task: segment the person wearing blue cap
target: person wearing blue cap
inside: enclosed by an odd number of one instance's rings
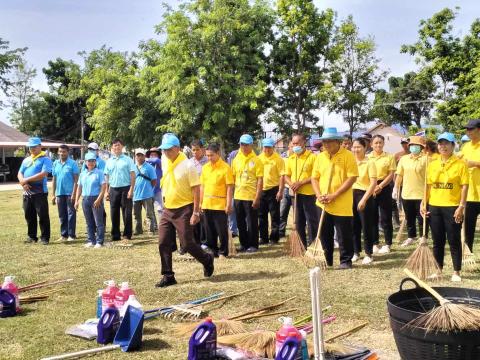
[[[200,246],[193,239],[193,228],[200,220],[200,179],[194,166],[180,149],[180,141],[174,134],[168,133],[162,137],[161,149],[165,158],[163,176],[161,180],[161,186],[164,197],[164,210],[159,225],[159,248],[162,278],[155,286],[161,288],[177,284],[174,274],[172,263],[172,252],[176,242],[176,234],[177,232],[181,247],[204,266],[204,277],[212,277],[214,270],[214,256],[203,251]]]
[[[253,151],[253,136],[245,134],[240,137],[240,150],[232,162],[232,170],[235,182],[234,205],[236,214],[240,245],[239,252],[257,252],[259,245],[258,214],[258,209],[260,205],[260,199],[263,187],[263,165],[256,155]]]
[[[104,171],[106,164],[105,160],[102,159],[99,154],[99,145],[95,142],[93,142],[88,144],[87,149],[88,152],[91,152],[96,155],[96,167],[100,169],[102,171]],[[82,171],[86,171],[88,169],[87,168],[85,161],[82,167]]]
[[[161,164],[161,152],[158,148],[154,147],[146,152],[146,161],[155,168],[156,173],[157,177],[157,182],[154,189],[154,204],[157,208],[157,210],[160,215],[163,211],[163,198],[160,186],[160,182],[163,175]]]
[[[430,224],[433,242],[433,254],[441,270],[443,270],[445,245],[448,238],[454,271],[451,280],[455,282],[461,281],[460,273],[462,262],[461,231],[468,190],[468,168],[466,162],[454,155],[455,143],[455,138],[453,134],[445,132],[438,136],[438,149],[441,157],[429,163],[427,170],[427,188],[426,203],[422,200],[421,209],[422,215],[430,217]],[[431,274],[432,279],[442,274]]]
[[[40,238],[43,245],[48,245],[50,238],[50,224],[48,202],[47,176],[52,170],[52,163],[50,159],[41,148],[41,139],[37,137],[31,137],[26,145],[29,149],[30,155],[22,161],[17,177],[23,189],[23,207],[28,229],[28,239],[24,242],[31,243],[38,241],[37,232],[37,215],[39,220],[41,234]]]
[[[280,211],[280,202],[283,196],[284,182],[284,161],[274,149],[275,144],[273,138],[266,138],[262,140],[263,152],[258,157],[264,166],[263,189],[260,201],[259,216],[260,244],[274,244],[278,243],[279,239]],[[269,236],[268,229],[268,217],[269,213],[271,220],[271,230]]]
[[[74,205],[76,196],[77,184],[79,176],[79,169],[77,163],[69,157],[69,145],[61,144],[58,150],[59,159],[54,161],[52,173],[53,177],[52,184],[52,190],[54,194],[52,200],[52,205],[57,205],[60,222],[61,234],[59,241],[74,241],[76,237],[76,212]]]
[[[105,228],[104,207],[104,198],[106,191],[106,185],[104,172],[97,167],[96,162],[96,154],[88,151],[85,157],[85,162],[87,170],[81,172],[79,180],[75,204],[75,209],[79,210],[80,198],[83,197],[82,202],[82,207],[87,226],[87,231],[88,237],[84,247],[89,248],[95,247],[95,249],[102,248],[104,243]]]
[[[117,241],[121,239],[120,222],[120,213],[122,213],[124,227],[123,238],[130,241],[133,232],[132,225],[133,196],[136,176],[135,175],[135,165],[133,159],[123,154],[124,145],[122,140],[115,138],[112,142],[112,157],[108,159],[104,170],[105,178],[107,185],[107,201],[110,201],[110,213],[112,226],[111,231],[112,241]]]

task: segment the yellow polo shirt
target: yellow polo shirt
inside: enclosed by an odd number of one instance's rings
[[[396,170],[396,165],[395,158],[391,154],[384,152],[380,155],[376,155],[372,151],[369,155],[369,158],[375,163],[377,170],[377,179],[380,181],[384,179],[388,176],[389,172]]]
[[[425,177],[427,164],[427,156],[423,155],[417,156],[410,154],[402,157],[397,166],[396,174],[403,177],[402,188],[402,198],[408,200],[422,200],[424,195]]]
[[[202,209],[213,210],[225,210],[227,197],[227,187],[234,184],[234,180],[232,171],[228,164],[220,158],[216,163],[207,162],[202,168],[200,179],[203,190],[203,194]]]
[[[461,199],[461,190],[463,185],[468,185],[468,169],[465,161],[460,159],[456,155],[452,155],[445,163],[440,159],[434,160],[428,165],[427,172],[427,183],[432,186],[430,188],[429,204],[435,206],[459,206]]]
[[[480,202],[480,168],[476,167],[468,167],[469,173],[469,189],[467,199],[467,201],[472,202]],[[473,161],[480,162],[480,141],[473,145],[472,141],[465,143],[461,151],[461,153],[466,161]]]
[[[285,175],[289,176],[292,182],[303,181],[311,178],[314,165],[316,157],[311,151],[305,149],[304,153],[299,156],[297,154],[293,154],[288,158],[287,163],[285,170]],[[315,193],[311,184],[312,183],[308,183],[303,185],[298,189],[297,193],[305,195],[314,195]]]
[[[164,206],[168,209],[176,209],[193,203],[194,199],[193,198],[192,187],[200,185],[200,180],[198,174],[194,165],[186,158],[173,169],[174,181],[171,181],[171,175],[168,171],[168,166],[172,163],[167,158],[164,162],[162,185],[162,193],[164,197]]]
[[[349,177],[358,177],[359,174],[357,164],[353,154],[341,146],[339,150],[331,159],[328,152],[323,152],[316,157],[312,178],[319,180],[320,194],[333,194]],[[325,209],[329,214],[337,216],[353,216],[353,190],[350,188],[339,196],[331,203],[326,205],[316,202],[317,206]],[[334,165],[333,174],[330,189],[328,189],[328,183],[332,168],[332,162]]]
[[[354,189],[366,191],[370,186],[370,182],[372,178],[377,179],[377,170],[374,162],[367,158],[357,162],[358,172],[358,176],[356,181],[352,187]]]
[[[263,177],[263,164],[255,154],[253,151],[246,157],[240,150],[233,160],[231,165],[235,183],[235,190],[234,199],[239,200],[253,201],[255,198],[258,178]]]
[[[275,187],[279,187],[280,179],[284,174],[284,162],[278,153],[274,152],[271,156],[268,156],[264,153],[260,154],[258,157],[261,161],[264,167],[263,186],[263,190],[268,190]]]

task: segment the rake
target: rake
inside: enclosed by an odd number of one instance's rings
[[[462,225],[461,233],[462,253],[462,266],[466,269],[472,269],[474,268],[476,264],[476,260],[474,255],[465,241],[465,222],[463,222]]]

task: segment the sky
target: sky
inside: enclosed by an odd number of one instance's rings
[[[28,63],[37,69],[38,75],[33,86],[43,91],[48,87],[41,71],[49,61],[58,57],[79,61],[78,51],[90,51],[98,48],[105,44],[114,50],[123,51],[136,51],[140,41],[155,37],[154,26],[161,22],[164,11],[163,2],[175,6],[180,2],[172,0],[163,1],[159,0],[0,0],[0,37],[9,41],[12,48],[21,47],[29,47],[25,57]],[[362,36],[372,35],[377,43],[377,55],[382,61],[380,65],[392,75],[398,76],[415,69],[415,62],[411,56],[398,53],[402,44],[410,44],[416,41],[419,21],[430,17],[442,8],[460,6],[454,29],[457,35],[466,34],[475,17],[479,15],[478,0],[346,0],[314,0],[319,9],[331,8],[336,11],[340,20],[351,14],[359,27]],[[325,124],[345,128],[339,117],[324,113]],[[8,122],[8,108],[0,112],[0,121]]]

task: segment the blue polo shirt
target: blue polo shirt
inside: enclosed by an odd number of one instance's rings
[[[104,160],[99,156],[97,156],[96,159],[96,167],[102,171],[103,172],[105,168],[106,164],[105,160]],[[85,161],[82,166],[82,172],[85,171],[87,171],[87,166]]]
[[[23,160],[19,170],[20,173],[26,178],[30,177],[43,172],[51,173],[52,169],[52,164],[51,159],[47,156],[42,156],[33,161],[31,157],[28,157]],[[44,177],[43,180],[36,182],[30,182],[31,188],[30,193],[35,194],[48,193],[47,182],[47,177]]]
[[[54,161],[52,169],[52,174],[55,178],[56,182],[56,187],[55,196],[72,195],[73,191],[74,183],[74,175],[79,175],[79,169],[77,164],[74,160],[69,157],[62,165],[60,159]]]
[[[114,188],[121,187],[130,186],[130,172],[135,172],[135,164],[131,158],[123,154],[119,156],[113,156],[107,160],[105,168],[104,173],[109,176],[109,185]]]
[[[136,177],[133,196],[133,201],[137,201],[146,199],[154,197],[154,188],[151,184],[151,180],[157,179],[157,175],[154,167],[145,161],[141,166],[136,165],[135,170]]]
[[[80,175],[79,184],[82,188],[82,196],[86,197],[91,196],[97,196],[100,194],[102,185],[105,183],[105,177],[103,172],[99,168],[95,168],[91,171],[83,171]]]
[[[147,162],[154,167],[155,171],[156,171],[157,179],[158,180],[154,189],[154,194],[157,194],[160,190],[160,178],[161,180],[163,173],[162,175],[161,159],[159,158],[147,158],[146,161]]]

